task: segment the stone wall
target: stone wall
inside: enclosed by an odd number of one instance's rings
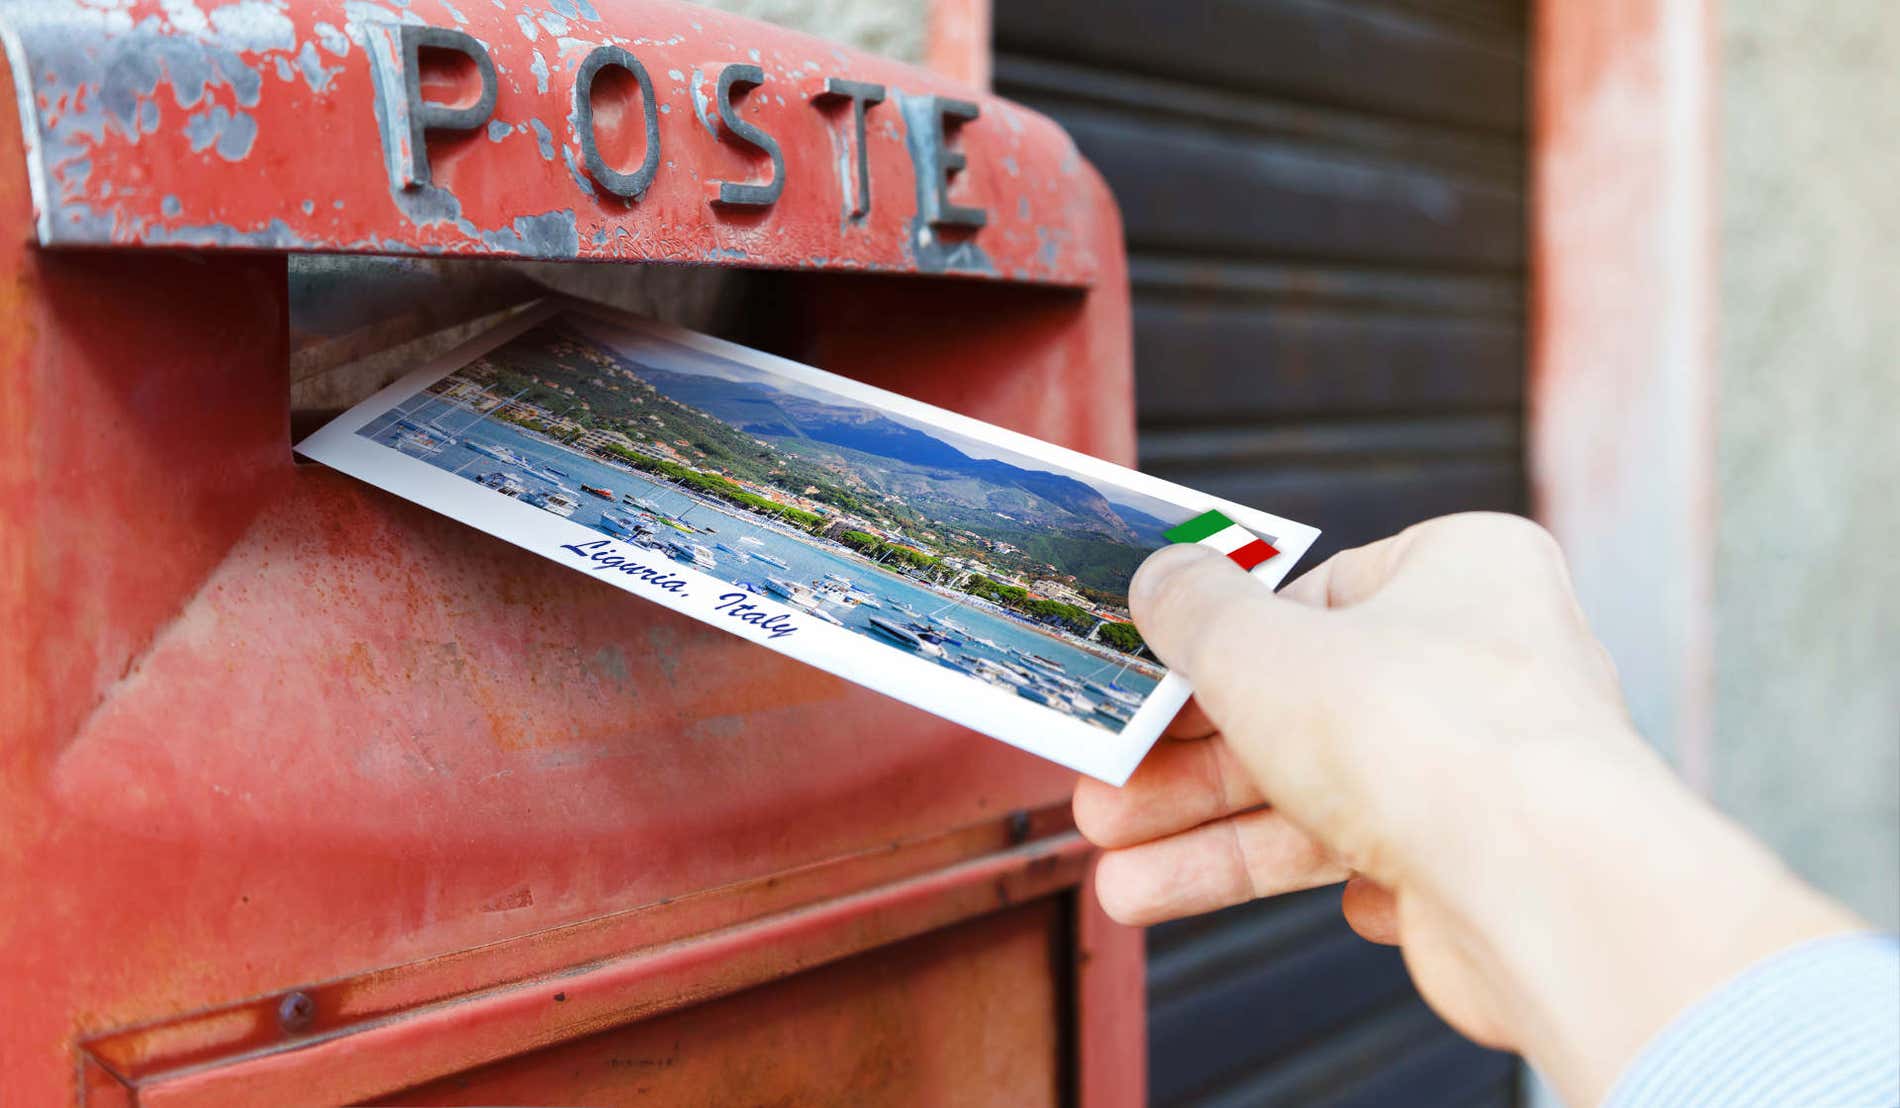
[[[1889,929],[1900,925],[1900,6],[1889,0],[1793,4],[1778,0],[1725,0],[1721,6],[1720,331],[1714,741],[1710,766],[1714,799],[1761,835],[1799,871]]]

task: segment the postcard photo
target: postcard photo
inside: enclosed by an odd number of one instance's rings
[[[831,374],[688,331],[578,305],[554,303],[535,308],[451,355],[400,380],[299,445],[305,454],[569,566],[994,737],[1116,784],[1125,779],[1189,693],[1143,644],[1128,611],[1127,582],[1146,555],[1216,519],[1256,547],[1254,576],[1275,585],[1313,542],[1314,530]]]

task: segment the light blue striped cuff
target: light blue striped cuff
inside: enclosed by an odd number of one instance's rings
[[[1815,940],[1765,958],[1690,1007],[1650,1040],[1618,1081],[1605,1102],[1605,1108],[1773,1106],[1777,1108],[1893,1108],[1900,1105],[1900,941],[1893,936],[1862,934]]]

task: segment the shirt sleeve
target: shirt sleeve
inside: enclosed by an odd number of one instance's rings
[[[1604,1108],[1678,1108],[1748,1106],[1819,1108],[1895,1108],[1900,1105],[1900,939],[1889,935],[1857,934],[1810,941],[1764,959],[1691,1006],[1649,1041],[1613,1087]]]

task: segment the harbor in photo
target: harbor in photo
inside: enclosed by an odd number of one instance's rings
[[[756,366],[706,364],[715,356],[636,345],[558,317],[519,336],[373,418],[356,433],[491,491],[665,557],[796,612],[850,630],[877,647],[912,654],[1063,716],[1118,734],[1166,673],[1133,629],[1126,607],[1126,577],[1188,510],[1080,480],[1030,458],[978,453],[969,443],[803,383],[782,385]]]

